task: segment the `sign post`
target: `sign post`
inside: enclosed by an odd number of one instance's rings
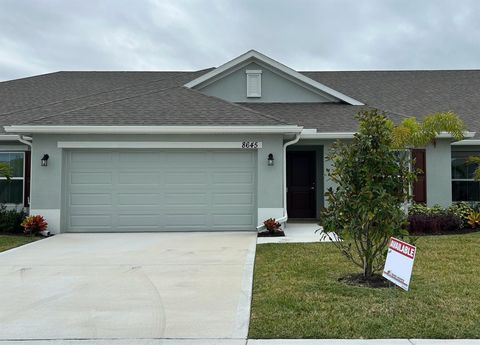
[[[408,291],[412,273],[416,251],[416,247],[407,243],[392,237],[390,240],[388,247],[388,251],[384,269],[382,276],[393,283],[405,290]]]

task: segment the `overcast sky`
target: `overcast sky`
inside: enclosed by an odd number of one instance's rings
[[[170,0],[0,0],[0,81],[60,70],[181,70],[200,69],[219,65],[253,48],[297,70],[361,70],[384,69],[463,69],[480,68],[480,0],[313,0],[309,1],[255,0]]]

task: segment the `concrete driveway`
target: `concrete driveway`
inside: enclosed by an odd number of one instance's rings
[[[126,234],[63,234],[15,249],[0,254],[0,339],[69,339],[198,338],[245,339],[247,335],[251,293],[251,284],[256,237],[253,233],[130,233]]]

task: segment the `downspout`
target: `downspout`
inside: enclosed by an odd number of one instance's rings
[[[301,133],[296,133],[294,139],[285,143],[284,142],[283,149],[283,215],[281,218],[277,218],[276,221],[280,223],[286,223],[288,219],[287,208],[287,190],[286,167],[286,149],[287,147],[296,143],[300,140]],[[266,227],[262,224],[256,228],[258,232]]]
[[[31,153],[32,143],[32,139],[31,137],[27,137],[19,134],[17,140],[22,143],[30,147],[30,151]],[[31,162],[30,167],[30,192],[31,194],[32,186],[32,179],[33,165]],[[30,212],[30,198],[29,196],[28,202],[29,210],[29,214]]]
[[[283,217],[277,220],[278,222],[282,223],[286,223],[288,219],[287,206],[287,173],[286,150],[288,146],[295,144],[299,141],[301,134],[302,133],[297,133],[294,139],[285,143],[284,142],[283,149]]]
[[[32,141],[31,143],[32,138],[23,136],[24,135],[19,135],[17,140],[22,143],[28,145],[31,149],[32,145]]]

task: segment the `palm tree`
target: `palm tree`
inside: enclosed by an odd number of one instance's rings
[[[11,174],[11,169],[9,165],[5,163],[0,163],[0,177],[6,177],[7,180],[10,180]]]

